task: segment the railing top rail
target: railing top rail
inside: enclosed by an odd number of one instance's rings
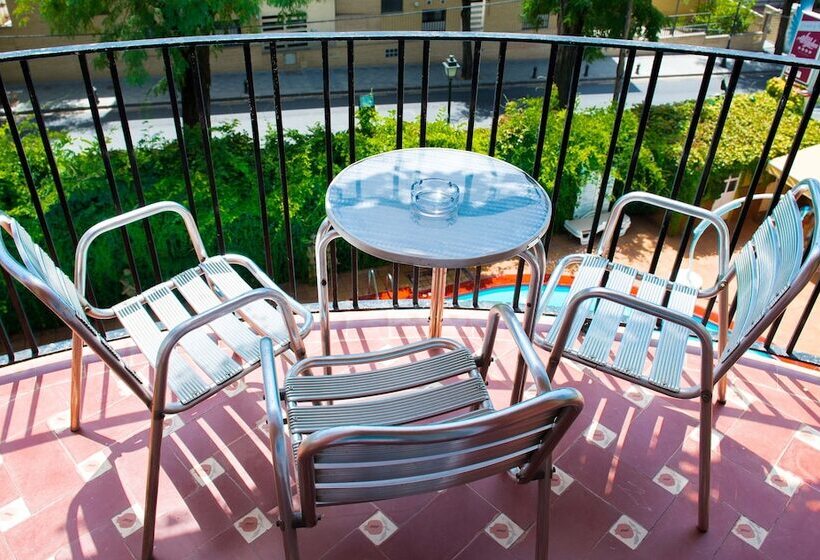
[[[551,44],[599,48],[603,47],[667,53],[722,57],[782,65],[794,65],[820,70],[820,62],[789,56],[719,48],[606,38],[515,33],[400,31],[364,32],[351,32],[259,33],[160,38],[124,41],[82,44],[4,52],[0,54],[0,63],[68,55],[89,54],[142,49],[152,49],[194,46],[226,46],[275,41],[294,41],[307,42],[356,40],[363,41],[396,40],[434,40],[451,41],[478,40],[492,42],[500,41],[537,44]]]

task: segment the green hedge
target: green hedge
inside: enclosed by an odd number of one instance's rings
[[[265,262],[252,138],[234,124],[215,128],[211,145],[227,251],[245,254],[261,264]],[[313,275],[313,237],[324,216],[325,177],[324,132],[319,125],[303,133],[291,130],[285,132],[289,198],[298,281],[307,283]],[[708,186],[707,199],[720,195],[725,177],[753,170],[776,108],[778,91],[774,81],[767,92],[736,96],[723,133]],[[72,142],[65,133],[52,132],[50,136],[76,228],[80,234],[99,221],[117,214],[96,142]],[[597,176],[605,162],[615,115],[614,107],[575,110],[559,200],[555,204],[556,225],[571,217],[580,188]],[[692,101],[653,107],[631,188],[668,195],[693,109]],[[146,201],[173,200],[188,205],[177,142],[148,137],[135,149]],[[71,275],[74,249],[36,128],[30,120],[19,123],[26,154],[62,267]],[[508,102],[499,124],[496,156],[528,171],[532,170],[542,99],[528,98]],[[108,234],[92,248],[89,274],[98,302],[108,305],[135,291],[119,234]],[[39,242],[43,239],[8,126],[0,126],[0,207],[22,222]],[[264,132],[262,155],[272,250],[274,279],[284,284],[288,280],[276,133],[270,129]],[[172,217],[151,219],[163,279],[195,263],[182,225]],[[216,252],[214,216],[199,132],[190,130],[187,138],[192,182],[200,227],[209,251]],[[378,116],[373,109],[359,110],[356,137],[357,159],[395,148],[396,122],[393,117]],[[691,200],[698,183],[722,100],[721,96],[707,99],[684,180],[680,199]],[[549,113],[539,180],[551,194],[566,113],[553,105]],[[641,105],[629,109],[623,116],[612,173],[618,194],[630,163]],[[463,148],[466,142],[466,126],[447,124],[442,113],[427,126],[427,146]],[[126,210],[138,206],[127,154],[122,150],[109,151],[119,195]],[[128,227],[143,286],[154,283],[143,226]],[[798,102],[792,102],[784,116],[770,157],[787,152],[800,118]],[[19,290],[35,330],[55,326],[54,318],[23,290]],[[347,132],[333,134],[333,173],[338,173],[349,161]],[[3,323],[12,334],[20,330],[5,293],[0,303]],[[404,122],[403,146],[418,146],[419,121]],[[475,129],[474,151],[488,153],[490,131],[485,127]],[[811,122],[803,145],[820,143],[820,124]],[[349,251],[338,251],[342,270],[349,268]],[[362,256],[362,266],[369,265],[368,257]]]

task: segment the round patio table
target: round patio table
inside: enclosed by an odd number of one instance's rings
[[[358,250],[392,262],[434,269],[430,303],[430,337],[440,336],[447,268],[462,268],[493,263],[519,256],[531,265],[531,276],[523,326],[530,335],[535,322],[534,315],[546,264],[541,238],[547,230],[551,214],[551,204],[543,188],[525,172],[510,164],[478,153],[443,148],[416,148],[385,152],[356,162],[339,173],[329,185],[326,195],[326,218],[317,235],[315,253],[323,351],[329,353],[329,334],[327,248],[331,240],[341,237]]]

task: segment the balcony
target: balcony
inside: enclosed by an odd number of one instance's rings
[[[639,188],[644,168],[641,147],[653,138],[652,121],[666,114],[659,100],[671,63],[696,69],[690,94],[680,150],[659,165],[671,179],[667,195],[705,204],[728,139],[722,136],[734,102],[766,77],[800,65],[793,59],[744,52],[618,41],[544,36],[428,33],[299,34],[317,65],[304,71],[319,115],[311,160],[293,161],[294,142],[285,132],[308,96],[290,89],[299,78],[284,65],[286,34],[226,36],[73,47],[0,54],[0,100],[4,108],[6,146],[15,152],[21,180],[13,196],[26,202],[15,215],[70,274],[75,239],[95,220],[171,196],[194,209],[210,250],[249,245],[251,256],[305,304],[317,301],[309,248],[321,215],[301,215],[340,169],[374,150],[446,143],[442,130],[459,130],[460,148],[504,156],[500,141],[513,142],[511,96],[529,92],[534,135],[519,138],[533,175],[556,202],[580,180],[570,162],[588,99],[604,90],[612,97],[611,66],[586,70],[582,52],[593,48],[626,49],[626,85],[611,110],[590,191],[595,232],[616,175],[615,194]],[[552,558],[654,557],[809,558],[820,543],[815,529],[820,497],[820,393],[815,354],[820,327],[810,320],[818,293],[816,279],[732,372],[728,404],[715,409],[711,529],[706,535],[696,532],[698,404],[646,393],[619,380],[563,362],[556,384],[578,388],[586,399],[585,410],[555,454],[550,547]],[[0,391],[5,410],[0,447],[0,558],[139,558],[149,411],[97,357],[86,351],[83,426],[79,434],[67,430],[70,369],[67,335],[21,287],[8,283],[2,309]],[[257,372],[168,422],[165,430],[155,554],[157,558],[279,558],[281,554],[262,397],[261,375]],[[439,493],[384,502],[327,508],[319,525],[300,537],[304,558],[532,558],[535,489],[496,477]],[[331,248],[331,348],[338,353],[369,351],[425,338],[429,271],[374,260],[340,242]],[[221,64],[234,65],[234,102],[242,102],[239,126],[250,140],[232,144],[237,130],[218,126],[221,106],[231,104],[213,87],[210,128],[201,87],[195,91],[200,128],[184,131],[182,106],[173,87],[151,102],[121,78],[119,53],[142,50],[157,62],[156,74],[174,76],[180,46],[223,46]],[[747,239],[766,209],[753,205],[751,196],[768,188],[782,194],[799,151],[811,136],[819,86],[807,92],[799,111],[787,115],[795,82],[788,80],[768,116],[766,137],[753,140],[758,160],[743,176],[746,202],[731,224],[733,249]],[[164,230],[133,228],[112,240],[90,275],[95,294],[105,300],[173,274],[174,261],[191,257]],[[443,335],[478,350],[490,301],[502,297],[518,308],[527,271],[522,260],[450,272]],[[638,267],[675,275],[686,271],[693,226],[639,213],[617,246],[617,257]],[[465,40],[473,47],[473,77],[456,84],[456,121],[451,128],[432,108],[444,106],[446,82],[438,65]],[[509,402],[515,365],[512,339],[501,330],[489,379],[490,395],[499,408]],[[357,111],[359,96],[375,90],[377,104],[396,108],[390,128],[392,144],[372,146]],[[65,120],[77,122],[100,169],[85,176],[66,166]],[[86,99],[49,103],[48,67],[54,62],[77,68],[75,81],[59,86]],[[559,257],[580,248],[557,220],[546,237],[549,274]],[[149,367],[116,323],[104,323],[105,332],[135,370]],[[692,266],[702,278],[715,274],[714,242],[707,235],[697,245]],[[567,110],[555,105],[558,48],[566,49],[570,75]],[[170,135],[158,141],[141,121],[157,114],[168,119]],[[173,147],[161,168],[144,165],[153,141]],[[390,50],[391,77],[369,67],[371,43],[375,52]],[[236,168],[222,159],[227,148],[251,150]],[[767,161],[786,155],[780,176],[766,176]],[[711,110],[713,120],[700,149],[696,130]],[[308,356],[321,352],[318,331],[306,338]],[[254,216],[235,212],[244,198],[257,204]],[[779,128],[793,125],[787,142],[776,141]],[[698,173],[687,191],[684,172],[692,166]],[[114,287],[94,280],[111,269]],[[306,173],[316,191],[300,192]],[[699,310],[705,322],[715,317],[709,306]],[[247,186],[232,182],[237,176],[254,178]],[[699,148],[704,159],[687,161]],[[245,164],[249,175],[232,175]],[[104,66],[90,64],[101,53]]]

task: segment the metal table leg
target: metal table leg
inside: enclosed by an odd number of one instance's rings
[[[432,272],[432,285],[430,301],[429,337],[432,338],[441,336],[441,332],[443,320],[443,312],[446,287],[446,279],[447,269],[443,268],[434,268]]]
[[[523,321],[523,327],[528,337],[532,339],[535,326],[538,318],[536,314],[538,307],[538,300],[541,294],[541,289],[546,268],[546,256],[543,244],[539,238],[536,243],[520,255],[530,266],[530,280],[528,286],[528,294]],[[511,405],[520,402],[523,397],[526,371],[526,365],[523,359],[519,354],[517,362],[512,395],[511,396]]]
[[[315,243],[315,256],[319,313],[322,350],[322,355],[330,355],[329,307],[327,252],[327,248],[332,241],[340,236],[333,228],[329,221],[325,219],[320,226],[317,232]]]

